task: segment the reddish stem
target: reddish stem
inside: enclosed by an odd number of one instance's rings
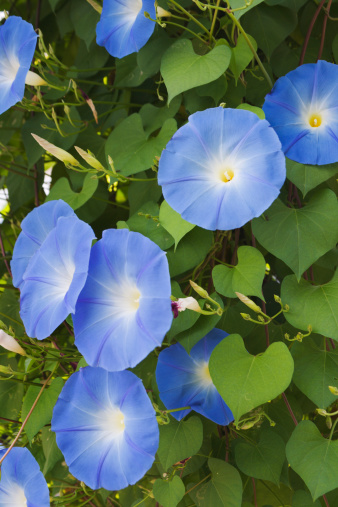
[[[269,347],[270,343],[269,338],[269,332],[268,325],[265,325],[264,328],[265,328],[266,342],[267,347]],[[262,309],[264,313],[265,315],[266,313],[266,305],[264,301],[262,301]]]
[[[326,1],[327,0],[322,0],[318,6],[312,19],[307,32],[304,42],[300,58],[299,65],[302,65],[304,62],[305,55],[309,41],[314,25],[319,14]]]
[[[256,493],[256,487],[254,478],[252,477],[253,490],[254,498],[254,503],[255,507],[258,507]]]
[[[329,503],[327,499],[326,495],[323,495],[323,499],[327,507],[330,507]]]
[[[238,229],[235,229],[235,244],[233,253],[231,261],[231,265],[234,265],[236,260],[237,253],[239,240],[240,232],[240,228],[236,228]]]
[[[3,260],[5,264],[7,270],[10,276],[12,277],[12,275],[10,267],[8,262],[6,258],[6,254],[5,252],[3,240],[0,231],[0,247],[3,258]]]
[[[325,35],[327,23],[332,2],[332,0],[328,0],[327,9],[326,7],[323,23],[321,38],[320,47],[318,54],[317,61],[321,59],[322,54],[324,46],[325,39]]]
[[[284,401],[287,407],[293,421],[296,426],[298,425],[298,422],[294,414],[290,405],[284,392],[283,391],[282,396]]]

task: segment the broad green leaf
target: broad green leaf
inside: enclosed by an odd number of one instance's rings
[[[153,492],[155,499],[158,503],[164,507],[176,507],[185,494],[185,487],[181,479],[176,475],[175,475],[172,480],[166,481],[161,479],[157,479],[154,484],[153,488]]]
[[[316,165],[307,165],[296,162],[286,158],[287,177],[291,181],[300,189],[304,197],[311,190],[338,173],[338,163],[318,166]]]
[[[281,483],[279,486],[277,486],[269,481],[256,481],[256,496],[257,506],[268,507],[291,507],[291,500],[293,492],[290,488]]]
[[[297,490],[294,494],[292,500],[292,507],[321,507],[321,504],[319,500],[317,500],[313,502],[311,495],[308,491],[301,490]]]
[[[211,479],[207,482],[203,484],[198,488],[194,489],[190,494],[198,507],[240,507],[242,500],[242,482],[239,472],[233,466],[222,460],[214,458],[209,458],[208,465],[211,472]]]
[[[98,186],[98,179],[93,179],[93,175],[88,172],[83,181],[83,189],[79,192],[75,192],[71,189],[70,184],[68,179],[64,177],[58,179],[51,189],[49,194],[46,199],[46,203],[48,201],[62,199],[66,202],[75,210],[79,208],[84,204],[92,197]]]
[[[105,148],[106,156],[110,155],[113,160],[114,164],[116,170],[127,176],[149,169],[153,164],[156,156],[160,156],[163,149],[176,131],[177,126],[175,120],[170,118],[165,121],[160,131],[155,138],[145,132],[140,114],[134,113],[121,122],[113,131],[107,139]]]
[[[0,380],[0,415],[3,417],[14,420],[18,419],[20,413],[24,388],[23,384],[8,380]]]
[[[259,479],[268,480],[279,486],[281,472],[285,459],[285,445],[283,440],[278,434],[273,431],[268,429],[261,432],[259,441],[254,443],[248,443],[244,441],[240,441],[235,448],[235,458],[238,468],[246,475]]]
[[[4,322],[8,327],[12,327],[16,335],[20,337],[24,335],[24,326],[21,319],[19,312],[20,307],[19,304],[19,294],[15,291],[9,290],[5,290],[0,296],[0,320]]]
[[[238,248],[238,265],[231,267],[220,265],[215,266],[212,272],[212,277],[216,291],[224,296],[232,298],[237,298],[235,292],[241,293],[247,296],[256,296],[264,300],[262,293],[262,283],[265,275],[266,263],[264,257],[258,249],[248,246],[242,246]]]
[[[171,208],[167,202],[163,201],[160,208],[159,216],[159,220],[162,227],[168,231],[175,240],[175,250],[180,240],[190,231],[196,226],[182,219],[181,215]]]
[[[179,244],[176,249],[173,247],[168,251],[167,256],[169,264],[170,275],[173,277],[187,271],[201,263],[204,259],[212,245],[213,237],[212,232],[196,227],[184,237]]]
[[[229,47],[225,45],[221,45],[217,46],[208,53],[202,56],[195,53],[191,41],[187,39],[182,39],[177,41],[164,53],[161,63],[161,73],[168,91],[168,104],[176,96],[185,91],[214,81],[220,77],[229,66],[231,57],[231,51]]]
[[[247,3],[243,0],[230,0],[229,2],[231,9],[238,9],[240,10],[235,10],[234,15],[237,19],[238,19],[249,11],[253,8],[260,4],[260,3],[264,1],[265,0],[253,0],[252,3],[247,2]]]
[[[182,97],[178,96],[168,105],[161,107],[156,107],[149,103],[145,104],[140,110],[139,113],[141,117],[145,133],[149,135],[158,129],[162,127],[162,126],[166,120],[174,117],[178,111],[181,104]]]
[[[142,72],[147,74],[148,76],[152,76],[157,73],[160,69],[161,60],[164,53],[170,46],[173,42],[173,39],[168,36],[165,30],[160,30],[159,32],[160,36],[158,38],[150,40],[146,45],[142,47],[136,55],[137,63]]]
[[[168,425],[159,426],[160,432],[160,441],[158,451],[158,455],[161,463],[165,470],[166,470],[175,463],[184,459],[192,456],[198,452],[202,444],[203,436],[203,428],[201,420],[198,417],[194,416],[184,421],[178,421],[171,419]]]
[[[295,342],[292,347],[291,350],[295,365],[295,369],[293,377],[293,381],[300,390],[312,401],[320,408],[326,408],[337,399],[336,398],[327,387],[337,385],[338,359],[338,349],[331,351],[326,350],[325,340],[321,340],[321,346],[318,346],[319,340],[315,341],[310,337],[304,339],[301,343]]]
[[[232,334],[227,337],[214,348],[209,363],[209,370],[214,384],[224,400],[231,410],[237,423],[242,415],[259,406],[275,398],[283,392],[290,384],[292,377],[294,366],[292,357],[286,345],[281,342],[272,343],[264,353],[256,356],[250,355],[245,348],[243,340],[238,334]]]
[[[283,304],[288,304],[290,308],[284,315],[288,322],[294,327],[307,331],[310,324],[313,332],[332,338],[338,341],[338,271],[336,271],[331,281],[323,285],[315,286],[303,279],[298,283],[296,277],[292,275],[285,277],[282,283],[281,296]]]
[[[333,441],[323,437],[314,423],[308,420],[299,423],[295,429],[286,447],[286,454],[290,465],[293,469],[303,480],[310,491],[314,501],[320,496],[338,487],[337,462],[338,464],[338,440]]]
[[[289,208],[277,199],[264,214],[265,218],[261,217],[253,220],[252,225],[254,234],[261,245],[274,255],[285,262],[293,271],[299,280],[304,271],[323,255],[334,247],[338,239],[338,203],[335,195],[330,189],[322,189],[315,192],[305,207],[298,209]]]
[[[99,21],[100,17],[99,13],[88,3],[81,0],[72,0],[71,5],[70,16],[77,36],[85,41],[88,49],[91,43],[95,37],[96,29],[97,22]]]
[[[231,59],[229,67],[235,77],[236,82],[240,75],[246,68],[254,57],[254,56],[245,39],[243,35],[240,33],[237,40],[236,46],[232,50]],[[257,50],[257,44],[255,40],[249,34],[248,37],[250,41],[255,50]]]
[[[45,462],[43,470],[42,470],[44,475],[51,471],[56,463],[63,458],[63,456],[56,443],[56,433],[52,432],[50,428],[44,427],[41,434],[42,446],[46,461]]]
[[[257,115],[260,119],[265,119],[265,114],[263,110],[259,107],[250,105],[250,104],[245,103],[238,105],[237,109],[241,109],[246,110],[252,112]]]
[[[145,204],[125,223],[131,231],[139,232],[153,241],[163,250],[164,250],[170,247],[174,244],[174,239],[162,225],[158,222],[159,206],[155,203],[151,201]],[[150,218],[144,215],[150,215]]]
[[[281,6],[276,6],[270,7],[262,3],[255,8],[254,15],[246,16],[243,19],[242,24],[245,29],[256,41],[259,48],[262,49],[269,60],[275,48],[289,35],[293,32],[297,25],[297,14],[291,10]]]
[[[53,409],[61,391],[64,383],[61,377],[57,377],[51,382],[50,386],[45,389],[25,426],[25,431],[30,442],[37,433],[42,428],[51,421]],[[35,400],[42,386],[37,384],[37,387],[29,386],[23,401],[22,408],[22,419],[25,419]]]

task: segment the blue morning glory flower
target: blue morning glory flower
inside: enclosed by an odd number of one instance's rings
[[[56,434],[56,441],[72,474],[93,489],[119,490],[135,483],[143,477],[152,464],[159,444],[159,432],[155,412],[141,380],[130,371],[108,372],[101,368],[86,367],[73,374],[66,383],[55,406],[52,421],[52,429]]]
[[[109,229],[103,232],[103,238],[92,247],[87,280],[78,300],[73,318],[76,346],[91,366],[100,366],[110,371],[119,371],[136,365],[156,347],[161,345],[162,341],[172,322],[170,277],[166,255],[156,244],[141,234],[124,229],[120,230]]]
[[[188,122],[176,132],[163,152],[159,164],[158,180],[163,190],[163,195],[170,206],[189,222],[210,230],[230,230],[240,227],[253,218],[261,215],[277,197],[286,176],[285,159],[278,137],[266,120],[260,120],[253,112],[236,109],[225,109],[218,107],[195,113],[190,116]]]
[[[289,159],[305,164],[321,165],[338,162],[338,119],[337,115],[338,101],[338,65],[323,61],[319,61],[315,64],[306,64],[299,67],[277,80],[271,92],[266,96],[263,108],[267,119],[275,130],[281,142],[285,154]]]
[[[22,99],[24,95],[25,82],[33,57],[36,45],[37,37],[32,25],[21,18],[16,16],[10,16],[0,28],[0,115]]]
[[[48,507],[50,504],[48,486],[36,460],[26,448],[14,447],[5,458],[1,466],[0,495],[0,507]],[[5,454],[6,449],[0,451],[0,458]]]
[[[97,44],[105,47],[108,52],[113,56],[120,58],[140,50],[146,43],[154,31],[155,26],[155,22],[148,19],[144,16],[144,12],[148,12],[153,20],[156,16],[154,0],[104,0],[101,17],[96,29],[97,39]]]
[[[22,276],[20,306],[20,313],[28,336],[43,339],[49,336],[62,322],[69,314],[74,312],[77,299],[86,281],[91,247],[94,234],[90,226],[77,218],[76,215],[60,216],[56,220],[57,213],[70,212],[62,203],[53,205],[49,202],[50,206],[44,205],[27,220],[24,234],[23,239],[16,251],[16,258],[18,262],[18,279],[23,267],[20,263],[22,249],[27,245],[28,252],[31,257]],[[36,240],[43,241],[34,253],[30,241]],[[23,263],[27,261],[23,250]],[[49,228],[56,222],[56,225],[48,232]],[[44,240],[42,236],[47,233]]]
[[[170,414],[179,421],[193,410],[221,425],[226,425],[234,420],[232,413],[219,394],[212,381],[209,371],[209,360],[213,350],[228,334],[221,330],[215,328],[196,344],[191,350],[189,355],[181,344],[177,343],[161,351],[159,355],[156,371],[156,377],[160,398],[168,410],[188,406],[192,408]]]
[[[35,253],[40,247],[49,233],[55,227],[59,217],[76,216],[73,210],[68,204],[61,200],[56,200],[45,203],[31,211],[23,220],[21,224],[22,231],[19,236],[14,246],[13,255],[11,262],[11,267],[13,278],[13,285],[19,288],[23,281],[23,276],[30,260]]]

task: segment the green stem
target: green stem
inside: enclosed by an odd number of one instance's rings
[[[180,10],[190,19],[196,24],[209,36],[210,34],[206,27],[201,23],[191,14],[178,3],[174,0],[170,0],[170,4],[171,3],[174,5]]]
[[[169,413],[180,411],[186,410],[190,410],[192,408],[189,406],[185,406],[187,407],[184,407],[173,409],[161,411],[161,412],[165,412],[166,414]]]
[[[331,441],[333,436],[334,431],[338,421],[338,418],[337,418],[334,423],[331,430],[329,438],[329,441]],[[329,415],[331,415],[330,413]]]
[[[217,0],[215,8],[215,11],[213,16],[212,23],[210,30],[209,42],[211,43],[212,42],[213,34],[217,18],[220,1],[221,0]]]
[[[271,89],[273,86],[273,84],[263,64],[253,46],[248,36],[243,28],[239,22],[233,14],[228,10],[227,9],[226,13],[237,27],[240,32],[241,32],[256,60],[264,76],[270,87]]]
[[[192,34],[193,35],[205,44],[206,44],[206,41],[204,39],[194,32],[186,27],[177,23],[166,21],[166,25],[170,25],[178,27]]]

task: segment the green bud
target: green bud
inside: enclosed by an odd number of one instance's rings
[[[74,146],[74,147],[78,153],[90,166],[99,171],[104,171],[104,167],[102,165],[95,157],[95,156],[90,153],[88,153],[80,148],[76,146]]]
[[[315,410],[319,413],[318,414],[325,417],[328,416],[328,412],[327,414],[326,410],[318,408]]]
[[[236,295],[240,300],[243,303],[252,310],[257,313],[261,313],[261,308],[257,305],[250,299],[246,296],[238,292],[235,292]]]
[[[338,388],[334,386],[328,386],[328,387],[330,391],[333,395],[338,396]]]
[[[281,304],[281,299],[278,295],[274,295],[274,299],[277,303]]]
[[[240,314],[244,320],[251,320],[251,316],[249,314],[241,313]]]
[[[209,296],[208,292],[204,289],[198,285],[194,282],[190,280],[189,282],[191,286],[195,291],[199,295],[203,298],[208,298]]]
[[[64,150],[56,146],[44,139],[32,133],[31,135],[33,136],[36,141],[40,146],[62,162],[70,164],[74,166],[78,166],[80,165],[78,161],[70,154]]]
[[[329,429],[333,428],[332,427],[332,421],[331,417],[327,416],[326,419],[326,425],[328,428]]]

